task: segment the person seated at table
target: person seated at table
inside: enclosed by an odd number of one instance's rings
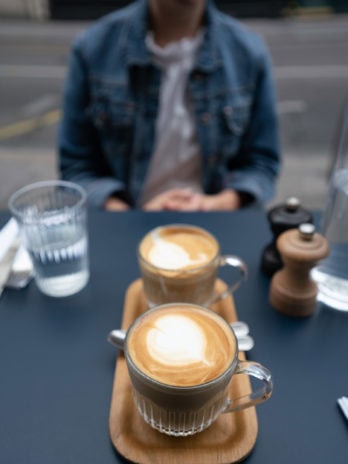
[[[235,19],[219,11],[211,0],[139,0],[98,20],[77,37],[72,46],[65,88],[63,111],[59,139],[59,165],[62,178],[78,183],[87,189],[90,204],[116,212],[129,209],[194,211],[233,210],[252,204],[264,205],[273,197],[280,166],[280,158],[272,67],[269,53],[261,38]]]

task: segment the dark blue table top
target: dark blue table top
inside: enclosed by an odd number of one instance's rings
[[[233,213],[107,213],[90,211],[89,216],[91,278],[86,288],[74,296],[56,299],[41,295],[33,281],[26,289],[18,291],[6,289],[0,300],[0,464],[109,464],[125,462],[114,449],[109,437],[108,422],[115,364],[117,353],[106,341],[107,332],[120,326],[125,292],[129,284],[139,276],[136,254],[136,246],[144,234],[155,226],[168,223],[188,223],[205,227],[218,238],[223,253],[237,254],[245,260],[249,269],[249,280],[235,293],[235,300],[238,316],[249,324],[256,343],[248,358],[262,363],[270,368],[274,377],[274,394],[268,402],[257,407],[259,430],[256,446],[245,462],[261,464],[320,463],[343,464],[348,462],[348,425],[337,405],[337,398],[348,393],[348,315],[320,306],[311,318],[293,319],[281,315],[271,307],[268,297],[270,280],[260,270],[261,251],[272,238],[264,212],[244,211]],[[4,225],[9,216],[5,211],[0,216],[0,226]]]

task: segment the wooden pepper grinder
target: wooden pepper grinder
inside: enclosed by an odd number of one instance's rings
[[[317,285],[310,277],[310,272],[319,260],[327,256],[329,252],[329,248],[327,240],[321,235],[315,232],[315,226],[310,223],[305,223],[300,225],[297,229],[292,229],[283,233],[278,237],[277,246],[283,260],[284,266],[281,270],[275,273],[272,279],[270,289],[270,302],[275,309],[284,314],[290,316],[310,316],[314,311],[317,303],[316,299],[318,290]]]

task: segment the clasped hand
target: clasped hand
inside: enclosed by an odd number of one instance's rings
[[[224,190],[217,194],[206,194],[198,193],[186,188],[176,188],[164,192],[158,195],[143,205],[142,209],[145,211],[202,211],[227,210],[234,210],[240,208],[241,204],[239,195],[236,191],[229,189]],[[125,211],[131,208],[124,201],[111,197],[106,200],[104,207],[107,211]]]

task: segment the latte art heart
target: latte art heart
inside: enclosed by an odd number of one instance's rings
[[[205,364],[209,364],[209,360],[205,359],[206,343],[204,334],[199,325],[187,317],[178,315],[167,315],[155,321],[154,327],[148,331],[146,342],[148,351],[151,357],[159,363],[169,366],[185,366],[199,362]]]
[[[151,263],[156,266],[163,269],[172,270],[184,268],[194,265],[201,265],[207,262],[210,257],[202,252],[198,253],[195,257],[192,258],[185,248],[179,245],[166,240],[158,238],[155,239],[151,248],[148,254],[148,258]]]
[[[236,353],[236,344],[233,332],[229,325],[215,313],[210,310],[183,304],[174,304],[167,307],[147,311],[138,323],[132,329],[127,339],[128,352],[135,365],[148,376],[162,383],[175,386],[187,386],[200,385],[218,377],[231,365]]]
[[[151,265],[163,270],[171,271],[198,268],[205,265],[213,260],[217,254],[218,246],[214,239],[202,230],[195,228],[188,228],[177,226],[170,226],[159,228],[145,236],[140,246],[140,253]]]

